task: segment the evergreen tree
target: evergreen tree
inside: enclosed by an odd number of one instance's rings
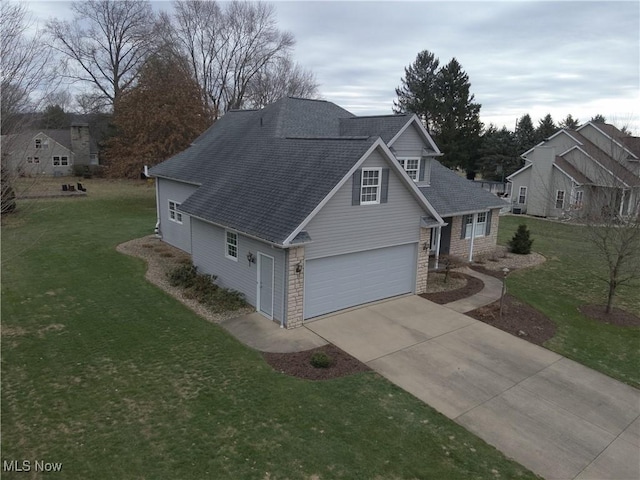
[[[536,145],[536,131],[533,125],[533,123],[529,114],[524,114],[517,122],[515,131],[516,147],[520,155]]]
[[[579,125],[579,121],[578,119],[574,119],[570,113],[566,118],[559,123],[560,128],[564,128],[573,130],[577,128]]]
[[[522,224],[518,228],[516,232],[512,238],[508,243],[512,253],[521,254],[530,254],[533,241],[530,237],[530,232],[526,225]]]
[[[466,172],[468,178],[474,179],[481,141],[482,124],[479,117],[481,105],[474,102],[474,95],[470,94],[470,86],[469,78],[457,60],[453,58],[447,65],[441,68],[436,79],[436,88],[438,100],[438,105],[435,116],[435,130],[436,142],[444,155],[441,161],[451,168],[463,168]]]
[[[536,143],[540,143],[548,138],[558,131],[558,127],[554,123],[551,114],[547,114],[543,119],[539,120],[538,126],[536,129]]]
[[[144,165],[152,166],[187,148],[193,140],[209,126],[201,92],[198,85],[189,73],[184,61],[180,57],[167,53],[152,56],[142,69],[138,84],[119,98],[113,121],[117,132],[107,143],[107,156],[110,176],[135,178],[142,172]]]
[[[495,125],[491,124],[485,131],[482,137],[482,144],[480,150],[480,157],[478,163],[478,167],[484,179],[503,181],[507,176],[514,172],[522,166],[522,159],[519,157],[514,134],[505,127],[498,130]]]
[[[597,114],[589,120],[591,121],[589,122],[595,123],[599,123],[603,124],[606,123],[606,118],[601,114]]]
[[[479,116],[481,105],[474,102],[474,97],[470,92],[469,78],[455,57],[446,65],[439,68],[439,60],[430,51],[426,50],[419,53],[415,62],[405,69],[405,76],[402,80],[402,85],[396,89],[397,99],[394,103],[394,112],[399,113],[409,112],[417,114],[444,154],[442,162],[450,167],[459,167],[465,169],[468,177],[473,178],[479,156],[482,125]]]
[[[59,105],[48,105],[45,109],[39,123],[39,127],[43,129],[69,129],[71,122],[70,115]]]
[[[437,93],[435,84],[438,73],[439,61],[434,54],[426,49],[418,54],[414,63],[405,69],[405,76],[401,79],[402,85],[394,90],[399,98],[394,102],[393,111],[396,113],[402,113],[409,112],[417,114],[422,120],[429,134],[433,133],[434,121],[433,117],[438,107]]]

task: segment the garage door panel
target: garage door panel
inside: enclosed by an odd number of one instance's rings
[[[304,313],[305,319],[357,305],[413,291],[415,282],[416,244],[404,245],[306,261],[305,272]]]

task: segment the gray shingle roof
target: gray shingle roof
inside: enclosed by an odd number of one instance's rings
[[[483,189],[479,185],[460,176],[453,171],[445,167],[436,160],[432,160],[430,186],[422,186],[418,188],[428,201],[442,217],[447,217],[459,215],[470,212],[481,211],[505,206],[505,202],[493,194]]]
[[[150,175],[201,185],[179,208],[183,211],[194,216],[280,245],[307,217],[349,171],[379,137],[388,142],[412,117],[408,115],[400,115],[354,118],[352,114],[330,102],[285,98],[260,110],[230,111],[197,139],[190,148],[150,169]],[[448,214],[503,206],[502,202],[493,196],[435,162],[431,177],[433,186],[420,190],[439,213]],[[301,236],[297,241],[309,241]]]
[[[373,116],[344,118],[340,120],[340,135],[347,136],[370,135],[378,136],[387,144],[413,116],[408,114],[398,114],[396,115],[391,115]]]

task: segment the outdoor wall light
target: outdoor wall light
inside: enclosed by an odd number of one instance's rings
[[[299,274],[302,272],[303,268],[301,261],[296,264],[295,271],[298,275]]]
[[[247,255],[247,259],[249,263],[249,264],[257,262],[256,261],[256,259],[253,253],[249,251]]]

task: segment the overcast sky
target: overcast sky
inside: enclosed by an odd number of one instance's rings
[[[475,100],[482,104],[481,119],[485,124],[492,123],[513,129],[517,118],[526,113],[530,114],[535,122],[549,112],[557,122],[570,113],[583,122],[599,112],[618,125],[628,125],[637,135],[640,131],[640,2],[591,1],[531,2],[508,1],[498,2],[445,2],[425,1],[403,2],[292,2],[276,1],[275,6],[280,27],[293,33],[297,42],[294,54],[296,61],[316,74],[322,98],[334,102],[359,115],[391,113],[395,92],[407,66],[414,61],[418,52],[427,49],[434,53],[444,65],[455,56],[469,76]],[[66,3],[60,2],[36,3],[40,19],[49,15],[65,16]],[[170,9],[170,3],[154,2],[157,9]]]

